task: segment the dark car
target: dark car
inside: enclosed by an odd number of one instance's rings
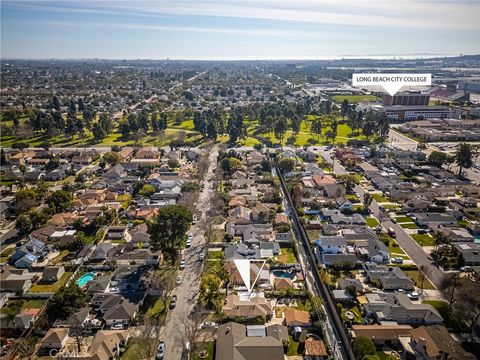
[[[178,296],[174,295],[171,298],[170,305],[169,303],[169,308],[172,309],[176,307],[177,297]]]
[[[164,359],[165,347],[165,343],[164,341],[160,341],[158,347],[157,346],[156,360],[162,360]]]

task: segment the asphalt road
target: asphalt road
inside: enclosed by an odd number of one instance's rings
[[[398,132],[391,129],[389,131],[389,142],[391,146],[405,150],[409,150],[413,151],[417,150],[418,142]]]
[[[203,263],[198,261],[199,254],[207,252],[205,247],[206,241],[203,232],[201,229],[201,223],[208,221],[206,214],[210,207],[210,200],[213,195],[213,181],[218,153],[218,148],[216,147],[209,153],[209,167],[204,180],[204,189],[201,193],[197,202],[197,208],[201,213],[199,218],[199,222],[191,227],[190,231],[193,235],[192,246],[184,251],[182,258],[186,261],[186,269],[177,271],[182,278],[182,283],[176,287],[172,294],[177,295],[177,303],[176,307],[168,312],[165,326],[160,330],[160,340],[164,340],[166,344],[165,360],[180,360],[184,346],[182,336],[182,322],[191,314],[197,302],[200,283],[203,267]]]
[[[437,287],[439,286],[444,276],[444,272],[433,264],[421,247],[410,235],[406,233],[402,227],[392,222],[386,213],[384,213],[380,210],[379,205],[374,199],[369,207],[372,212],[372,215],[378,220],[383,217],[381,224],[386,231],[389,227],[393,228],[396,234],[396,240],[399,245],[418,267],[423,266],[425,276]],[[363,203],[363,196],[366,191],[363,187],[357,184],[354,190],[359,196],[359,197]]]

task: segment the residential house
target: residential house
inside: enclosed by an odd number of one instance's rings
[[[65,272],[65,268],[62,266],[49,266],[51,267],[46,267],[44,271],[42,273],[41,282],[44,283],[54,283],[60,280],[60,279],[63,275]]]
[[[366,273],[366,277],[371,283],[376,285],[385,290],[396,290],[400,289],[407,290],[413,290],[414,286],[413,282],[399,267],[389,266],[380,266],[375,263],[362,263],[362,266]]]
[[[470,266],[475,266],[480,265],[480,244],[471,242],[467,243],[460,242],[454,244],[455,249],[460,253],[463,259],[464,264]]]
[[[308,311],[300,310],[290,307],[286,307],[284,310],[284,323],[289,329],[293,329],[295,327],[311,327],[311,323],[310,316]]]
[[[463,347],[455,340],[444,326],[437,325],[431,326],[422,326],[411,330],[409,336],[404,336],[400,337],[401,348],[403,349],[403,358],[407,359],[428,360],[475,360],[477,357],[463,349]]]
[[[373,324],[369,325],[352,325],[352,331],[355,337],[364,337],[369,339],[373,341],[376,345],[383,346],[383,345],[390,346],[399,344],[399,338],[405,336],[410,336],[410,333],[413,327],[409,325],[389,324]]]
[[[263,297],[257,296],[252,296],[240,294],[231,294],[226,297],[226,302],[222,310],[226,318],[232,318],[243,317],[247,319],[251,319],[259,317],[269,320],[273,314],[273,310],[270,302]]]
[[[62,349],[65,345],[68,339],[68,330],[65,328],[50,328],[45,335],[41,341],[40,352],[48,351],[53,349],[58,350]]]
[[[367,301],[363,306],[367,315],[378,321],[394,321],[400,324],[422,325],[420,324],[428,325],[439,324],[443,322],[443,319],[436,309],[429,304],[423,304],[413,303],[405,293],[373,293],[371,294],[366,294]]]
[[[259,359],[270,360],[284,360],[283,341],[288,339],[288,333],[285,328],[280,325],[272,325],[263,330],[257,326],[254,328],[233,322],[229,322],[219,326],[217,330],[217,337],[215,359],[230,360],[255,360]]]

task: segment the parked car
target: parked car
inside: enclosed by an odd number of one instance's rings
[[[208,322],[204,322],[201,326],[201,328],[206,329],[211,328],[215,328],[219,326],[214,322],[212,322],[206,321]]]
[[[162,360],[164,359],[165,347],[165,341],[160,341],[158,347],[157,346],[156,360]]]
[[[179,285],[180,285],[182,281],[182,278],[179,274],[176,279],[176,284]]]
[[[471,266],[462,266],[461,268],[460,266],[460,271],[465,272],[473,272],[473,270]]]
[[[112,330],[119,330],[124,329],[124,324],[119,323],[117,324],[113,324],[111,327]]]
[[[187,239],[186,246],[187,248],[191,247],[192,243],[192,241],[189,237],[189,239]]]
[[[387,231],[388,235],[391,237],[396,238],[396,234],[394,229],[390,227],[389,227]]]
[[[400,257],[395,257],[391,259],[391,262],[394,263],[398,264],[402,264],[404,259]]]
[[[203,261],[205,258],[205,254],[204,253],[200,253],[198,257],[199,262],[200,261]]]
[[[179,269],[181,270],[185,269],[186,265],[186,261],[185,260],[181,260],[180,262]]]
[[[413,293],[409,293],[407,296],[412,300],[418,300],[420,295],[420,294],[416,292],[411,292]]]
[[[418,234],[426,234],[428,233],[428,229],[418,229]]]
[[[170,305],[169,303],[169,308],[172,309],[176,307],[177,300],[177,296],[175,295],[174,294],[171,298]]]

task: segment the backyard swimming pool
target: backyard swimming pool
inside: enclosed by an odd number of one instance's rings
[[[276,277],[283,278],[287,278],[291,279],[295,277],[295,273],[294,272],[290,273],[286,271],[280,270],[276,270],[278,271],[273,271],[273,275]]]
[[[90,272],[81,276],[76,282],[77,285],[82,288],[83,287],[90,281],[94,279],[95,277],[95,272]]]

